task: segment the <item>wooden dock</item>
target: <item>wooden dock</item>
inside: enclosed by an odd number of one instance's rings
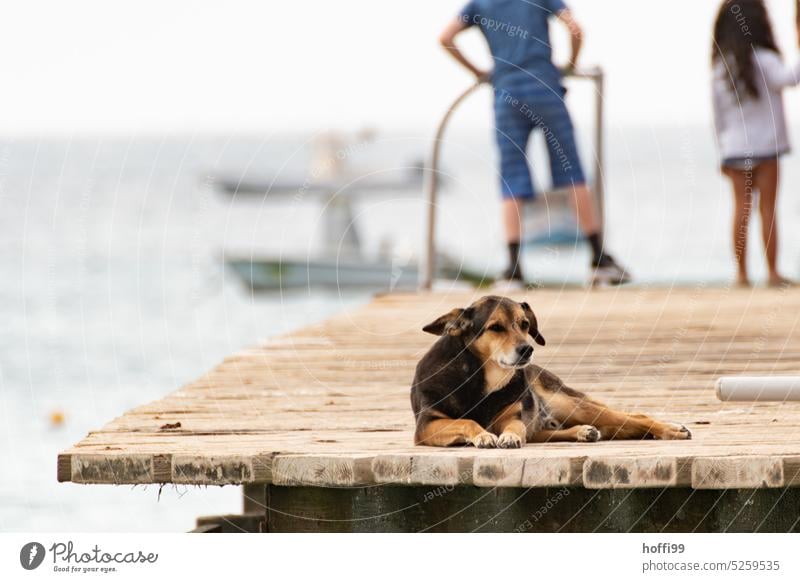
[[[757,514],[749,515],[744,495],[772,513],[758,528],[776,532],[798,528],[800,469],[800,403],[721,403],[715,398],[714,380],[721,375],[796,375],[800,373],[800,291],[698,288],[634,288],[598,290],[535,290],[523,295],[537,313],[548,347],[537,350],[537,362],[561,376],[569,384],[617,407],[685,424],[694,435],[691,441],[659,441],[529,444],[519,450],[438,449],[413,446],[409,390],[415,364],[435,338],[420,331],[425,324],[454,307],[466,305],[482,294],[383,295],[364,307],[231,356],[202,377],[165,398],[127,412],[58,456],[58,480],[79,483],[138,484],[247,485],[257,504],[266,505],[270,530],[339,529],[512,529],[559,491],[573,492],[569,503],[540,521],[530,530],[545,532],[575,515],[575,503],[607,501],[600,525],[573,524],[574,530],[626,530],[641,506],[650,511],[659,498],[666,516],[640,526],[643,530],[687,529],[722,528],[701,506],[712,503],[718,514],[740,498],[727,529],[755,530]],[[385,516],[412,502],[416,516],[403,522]],[[439,527],[455,502],[473,508]],[[480,508],[498,515],[484,527],[473,512]],[[428,497],[446,495],[448,505],[432,512]],[[525,506],[513,512],[494,510],[515,503]],[[679,509],[699,514],[675,518]]]

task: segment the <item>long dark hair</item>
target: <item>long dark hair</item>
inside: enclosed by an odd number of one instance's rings
[[[780,53],[775,41],[767,10],[763,0],[724,0],[719,10],[714,27],[712,50],[712,64],[721,61],[728,72],[732,90],[737,91],[743,87],[747,94],[758,98],[759,92],[755,79],[753,49],[760,47]]]

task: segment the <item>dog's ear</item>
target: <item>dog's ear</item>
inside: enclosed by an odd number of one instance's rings
[[[522,302],[521,306],[526,315],[530,323],[528,332],[534,341],[541,346],[545,346],[546,344],[545,338],[540,334],[538,327],[538,323],[534,313],[530,306],[527,302]]]
[[[439,336],[446,334],[453,336],[458,336],[467,331],[472,327],[472,318],[474,314],[474,309],[470,308],[463,309],[456,308],[438,318],[434,321],[423,327],[423,331]]]

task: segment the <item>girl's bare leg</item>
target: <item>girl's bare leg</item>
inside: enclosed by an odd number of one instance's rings
[[[753,172],[724,168],[723,172],[731,181],[735,197],[733,227],[732,231],[733,249],[737,264],[737,284],[741,286],[750,285],[747,273],[747,241],[749,224],[753,203],[754,189]]]
[[[780,275],[777,269],[778,241],[778,228],[776,216],[777,199],[779,178],[779,165],[777,159],[761,163],[754,171],[754,184],[759,193],[759,209],[761,217],[762,233],[769,273],[769,285],[773,286],[787,283],[786,279]]]

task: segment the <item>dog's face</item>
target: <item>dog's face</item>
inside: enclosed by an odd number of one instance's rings
[[[537,320],[528,303],[519,303],[507,298],[495,296],[487,296],[477,301],[468,307],[455,309],[437,319],[424,327],[423,331],[437,335],[448,335],[461,338],[467,347],[484,362],[493,362],[504,368],[523,368],[531,363],[534,349],[533,342],[545,346],[545,339],[539,332]]]

